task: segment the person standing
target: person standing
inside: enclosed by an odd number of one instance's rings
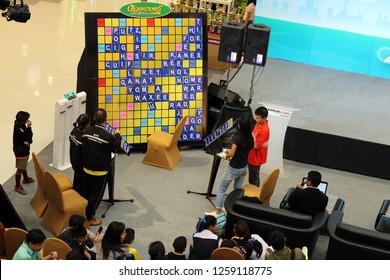
[[[268,151],[268,143],[270,135],[270,131],[267,118],[268,116],[268,109],[262,106],[255,110],[255,119],[256,123],[253,129],[252,134],[254,141],[254,145],[253,149],[249,152],[248,159],[248,163],[249,183],[256,186],[260,187],[260,166],[266,163]]]
[[[72,167],[74,171],[73,185],[73,189],[80,193],[81,187],[83,182],[83,178],[84,170],[83,172],[82,151],[82,136],[86,128],[90,127],[90,116],[87,114],[81,114],[73,125],[74,127],[71,132],[69,137],[70,143],[70,160]]]
[[[222,211],[222,207],[224,200],[225,193],[231,182],[234,181],[234,189],[241,188],[242,185],[247,172],[248,158],[249,151],[253,148],[254,144],[253,138],[251,132],[251,123],[250,118],[252,118],[251,114],[246,114],[239,119],[238,124],[237,131],[233,138],[233,141],[231,149],[226,149],[224,159],[230,159],[228,167],[224,174],[222,179],[218,188],[216,200],[215,209],[213,212],[205,212],[205,215],[210,215],[215,216],[219,215]]]
[[[95,111],[94,118],[96,125],[85,129],[82,139],[82,143],[83,147],[82,151],[83,167],[84,172],[83,183],[80,194],[89,201],[86,210],[86,216],[90,226],[97,226],[102,224],[102,221],[95,218],[95,212],[99,205],[103,194],[107,175],[111,167],[111,152],[112,152],[120,148],[121,140],[122,138],[118,129],[114,135],[106,131],[104,127],[107,117],[107,113],[103,108],[99,108]]]
[[[27,168],[30,152],[30,146],[33,141],[32,124],[29,113],[24,111],[19,111],[16,115],[16,119],[14,123],[13,138],[13,151],[15,155],[16,161],[15,186],[14,190],[19,194],[26,195],[27,193],[21,184],[21,177],[23,174],[23,183],[26,184],[36,182],[33,178],[29,177],[27,173]]]
[[[256,0],[248,0],[244,16],[243,18],[244,22],[244,27],[247,28],[249,24],[253,24],[254,20],[255,13],[256,7]]]

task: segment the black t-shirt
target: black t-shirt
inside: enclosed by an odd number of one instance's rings
[[[241,135],[237,134],[233,137],[233,142],[237,147],[235,153],[233,157],[230,161],[230,166],[234,168],[239,169],[246,167],[248,163],[248,156],[249,152],[253,147],[253,142],[252,145],[248,144],[244,148],[242,143],[243,139],[242,140],[240,136]]]

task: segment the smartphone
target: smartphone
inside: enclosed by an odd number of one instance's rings
[[[100,226],[97,233],[100,234],[102,232],[103,228],[104,227]]]

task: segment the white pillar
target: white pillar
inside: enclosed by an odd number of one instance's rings
[[[268,109],[268,122],[270,130],[270,136],[268,150],[267,162],[261,166],[261,172],[270,173],[273,169],[278,168],[280,169],[280,176],[284,177],[283,151],[285,135],[288,124],[293,112],[298,111],[300,109],[282,106],[263,102],[257,102]]]
[[[70,147],[69,138],[70,133],[73,128],[73,124],[76,120],[80,114],[85,113],[86,107],[86,92],[81,92],[76,94],[76,98],[69,100],[65,98],[60,99],[56,101],[55,110],[55,120],[53,150],[53,161],[51,166],[62,171],[70,167],[71,167],[70,160],[69,151]]]

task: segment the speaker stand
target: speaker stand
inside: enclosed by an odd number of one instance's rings
[[[229,75],[230,77],[231,65],[230,59],[228,59],[229,63],[228,61],[228,66],[226,86],[224,99],[224,103],[226,106],[228,99],[228,91],[230,80]]]
[[[101,202],[106,203],[108,206],[105,211],[100,217],[105,218],[106,214],[109,210],[115,203],[116,202],[134,202],[134,199],[124,199],[120,200],[114,198],[114,192],[115,172],[115,164],[116,152],[112,154],[111,164],[111,168],[107,176],[107,182],[104,184],[108,186],[108,194],[109,198],[107,199],[101,199]],[[104,193],[103,191],[102,196]]]
[[[250,91],[249,93],[248,106],[250,106],[252,101],[253,93],[253,87],[254,87],[253,83],[255,75],[255,72],[256,66],[254,63],[253,68],[251,82]]]

